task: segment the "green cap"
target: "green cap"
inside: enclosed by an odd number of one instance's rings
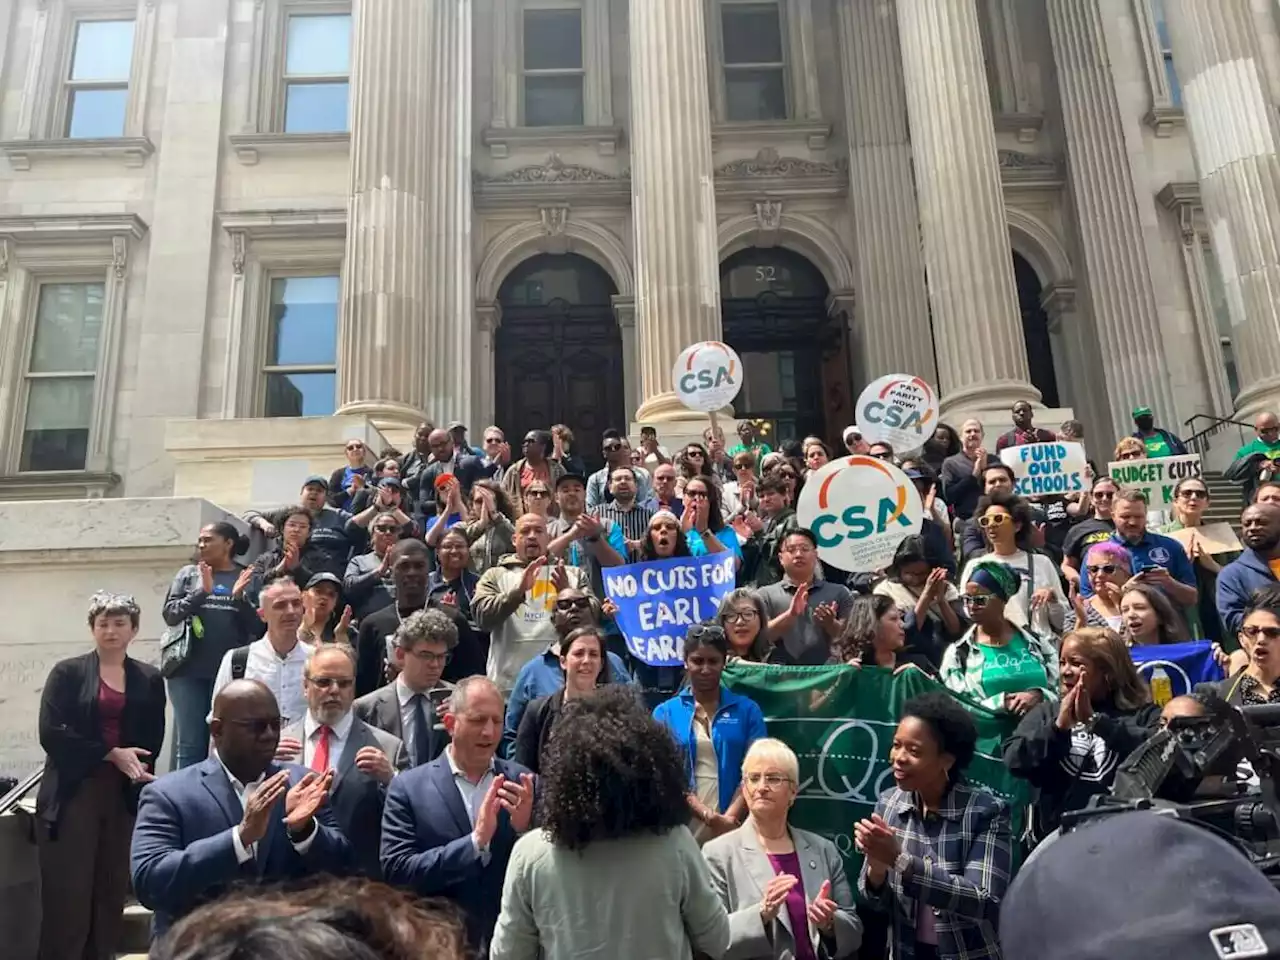
[[[1144,406],[1138,406],[1133,409],[1132,415],[1134,419],[1144,416],[1153,416],[1151,408]]]

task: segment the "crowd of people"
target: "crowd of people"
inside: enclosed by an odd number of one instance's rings
[[[848,427],[844,451],[896,462],[920,491],[927,517],[881,572],[847,572],[819,559],[818,540],[794,512],[804,481],[836,454],[817,436],[771,448],[752,421],[739,423],[734,446],[715,430],[673,452],[647,427],[635,448],[619,430],[604,431],[600,469],[589,472],[567,426],[525,434],[517,457],[496,425],[472,448],[464,424],[418,427],[409,454],[348,443],[345,466],[306,478],[297,504],[244,517],[272,546],[252,559],[239,526],[217,522],[198,531],[195,562],[177,572],[163,607],[166,631],[159,669],[128,655],[142,613],[131,597],[96,594],[88,612],[93,650],[55,666],[44,689],[38,728],[48,760],[37,803],[43,897],[41,960],[112,957],[128,891],[154,911],[157,957],[328,956],[353,937],[382,957],[460,956],[465,949],[499,960],[578,957],[893,958],[959,960],[1001,956],[1001,907],[1023,853],[1053,836],[1063,815],[1109,789],[1120,760],[1159,727],[1163,712],[1133,663],[1132,648],[1193,638],[1210,641],[1228,679],[1164,709],[1280,702],[1280,428],[1270,413],[1230,469],[1246,497],[1239,553],[1210,552],[1196,537],[1210,494],[1202,478],[1180,481],[1171,518],[1093,466],[1090,487],[1078,494],[1024,499],[999,450],[1056,439],[1021,401],[989,454],[981,422],[943,425],[908,458]],[[853,877],[832,840],[788,824],[802,784],[796,750],[770,734],[761,706],[723,680],[732,660],[784,668],[823,665],[927,674],[939,686],[902,707],[889,755],[894,784],[848,832],[863,862]],[[687,628],[681,666],[653,666],[632,655],[602,583],[611,566],[732,553],[738,580],[714,618]],[[1008,805],[964,775],[977,743],[974,708],[1009,717],[1004,764],[1036,789],[1026,834],[1014,835]],[[1134,432],[1114,451],[1151,459],[1185,453],[1183,442],[1138,407]],[[244,894],[242,887],[330,878],[327,895]],[[155,775],[172,703],[171,772]],[[1084,442],[1079,423],[1065,423],[1061,438]],[[273,953],[280,937],[310,952]],[[261,943],[261,952],[228,952],[232,943]]]

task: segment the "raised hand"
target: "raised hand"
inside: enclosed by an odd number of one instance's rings
[[[214,574],[212,568],[208,563],[202,561],[198,564],[198,568],[201,579],[201,589],[206,594],[211,594],[214,589]]]
[[[247,847],[263,839],[266,834],[274,806],[281,797],[286,795],[288,784],[288,771],[280,771],[263,782],[246,801],[244,813],[239,828],[239,837],[242,844]]]
[[[855,825],[855,842],[858,848],[869,860],[886,868],[891,868],[901,851],[901,845],[896,833],[880,815],[874,813],[871,818],[863,820]]]
[[[374,778],[384,785],[388,784],[394,776],[394,769],[383,751],[377,747],[368,746],[360,748],[354,759],[355,766],[363,772]]]
[[[533,587],[543,569],[549,561],[547,556],[543,555],[535,559],[525,568],[520,585],[523,592],[527,594]]]
[[[1078,683],[1062,697],[1056,725],[1059,730],[1070,731],[1078,723],[1076,708],[1080,695],[1082,684]]]
[[[495,835],[499,820],[500,802],[499,798],[501,789],[506,782],[505,776],[500,775],[495,778],[486,792],[476,813],[476,818],[472,833],[476,845],[483,848],[488,846]]]
[[[299,565],[300,551],[296,544],[288,544],[285,548],[283,560],[281,566],[287,571],[295,569]]]
[[[807,914],[809,922],[816,928],[825,932],[829,932],[833,929],[835,916],[839,909],[839,905],[831,898],[832,882],[828,879],[824,881],[813,901],[808,905]]]
[[[603,523],[597,518],[589,514],[583,513],[575,523],[575,539],[591,539],[600,537],[603,533],[604,529]]]
[[[808,582],[798,587],[792,597],[791,603],[788,609],[788,616],[794,618],[798,618],[804,615],[807,610],[807,601],[810,585]]]
[[[765,925],[772,923],[785,903],[790,890],[799,882],[795,876],[785,873],[774,876],[769,882],[765,890],[760,909],[761,918]]]
[[[610,598],[606,597],[601,603],[601,609],[604,616],[611,618],[615,617],[619,611],[617,604]]]
[[[692,501],[685,501],[681,518],[681,528],[686,534],[695,528],[697,520],[698,513]]]
[[[303,752],[303,745],[300,740],[290,737],[280,737],[274,758],[278,761],[287,762],[296,762]]]
[[[314,772],[309,773],[287,792],[285,802],[285,826],[292,831],[298,831],[312,820],[318,810],[325,800],[332,785],[335,773],[332,768],[321,775]]]
[[[238,599],[242,598],[245,592],[253,579],[254,572],[252,567],[246,567],[239,575],[233,588],[233,598]]]
[[[556,563],[552,569],[551,576],[551,581],[557,592],[569,588],[570,584],[569,575],[566,567],[562,560]]]
[[[351,605],[346,605],[334,632],[335,641],[340,642],[345,642],[349,639],[351,623],[353,618],[353,611]]]

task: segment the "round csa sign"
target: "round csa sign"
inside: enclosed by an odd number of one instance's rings
[[[687,408],[706,413],[716,412],[730,404],[741,390],[743,379],[743,371],[741,359],[732,348],[721,342],[709,341],[694,344],[686,348],[680,355],[673,370],[673,381],[676,394]]]
[[[876,572],[889,566],[902,540],[921,531],[924,510],[920,496],[911,480],[895,465],[867,456],[855,455],[834,460],[807,478],[797,505],[798,523],[813,531],[817,540],[819,559],[842,570],[860,573]]]
[[[922,378],[904,375],[888,375],[875,380],[862,391],[857,403],[855,420],[863,436],[869,443],[882,442],[892,446],[895,453],[900,456],[920,449],[936,427],[938,419],[938,405],[932,388]]]

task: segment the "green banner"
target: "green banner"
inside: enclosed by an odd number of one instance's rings
[[[903,703],[917,694],[946,688],[915,669],[894,676],[888,669],[844,666],[786,667],[735,661],[725,668],[725,684],[754,700],[763,710],[769,734],[787,743],[799,757],[800,777],[799,794],[791,814],[792,825],[829,837],[844,855],[851,878],[856,877],[861,858],[853,844],[853,824],[872,814],[876,799],[894,783],[888,764],[889,751]],[[1021,835],[1031,788],[1008,773],[1001,758],[1001,745],[1016,725],[1014,718],[998,715],[965,698],[956,697],[974,716],[979,732],[978,751],[968,769],[968,777],[1010,803],[1015,838]]]

